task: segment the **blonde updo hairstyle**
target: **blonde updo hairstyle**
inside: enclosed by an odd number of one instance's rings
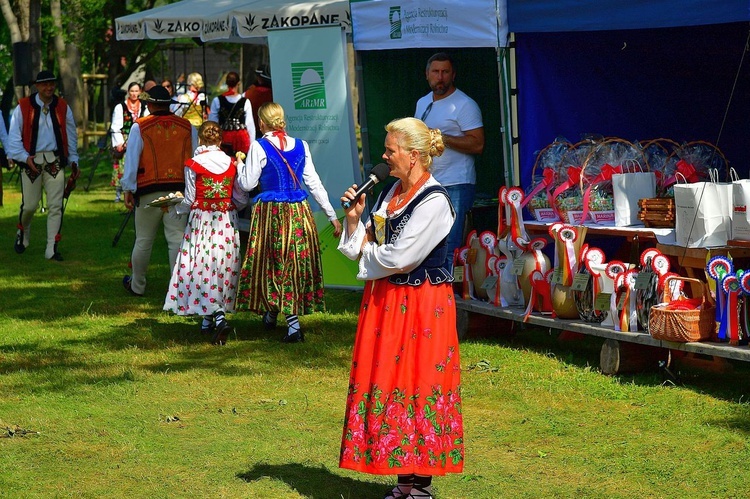
[[[210,146],[219,146],[222,141],[222,130],[218,123],[214,121],[205,121],[200,126],[198,132],[199,141],[201,145]]]
[[[202,77],[200,73],[195,72],[191,73],[187,76],[187,84],[194,87],[199,90],[204,87],[204,83]]]
[[[442,155],[445,147],[440,129],[431,129],[422,121],[416,118],[407,117],[391,121],[385,128],[386,132],[396,134],[398,144],[407,151],[415,150],[419,152],[421,162],[423,167],[429,171],[432,165],[433,157]]]
[[[284,111],[281,105],[275,102],[267,102],[258,108],[258,117],[266,126],[271,131],[285,130],[286,125]]]

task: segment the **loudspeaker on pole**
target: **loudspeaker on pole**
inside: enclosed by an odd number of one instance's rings
[[[23,86],[30,85],[33,77],[31,50],[31,42],[18,42],[13,44],[13,76],[15,86]]]

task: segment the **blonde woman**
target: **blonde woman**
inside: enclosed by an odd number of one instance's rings
[[[248,192],[260,184],[260,194],[255,197],[246,256],[241,273],[237,302],[238,308],[263,314],[263,322],[267,329],[275,329],[278,313],[286,315],[287,333],[281,338],[286,344],[305,341],[297,316],[324,310],[322,270],[319,239],[311,210],[307,200],[306,187],[323,210],[334,228],[335,238],[341,234],[341,226],[314,166],[308,144],[304,141],[287,135],[284,110],[278,103],[270,102],[261,106],[258,112],[262,138],[252,143],[244,170],[238,174],[239,187]]]
[[[186,93],[182,94],[178,97],[179,106],[174,111],[175,114],[188,120],[191,124],[197,128],[202,124],[207,117],[206,106],[206,97],[204,91],[204,83],[200,73],[195,72],[188,75],[187,80],[188,89]]]
[[[378,475],[398,474],[396,486],[386,494],[385,498],[432,498],[431,476],[462,472],[464,459],[459,356],[451,273],[446,264],[447,238],[456,217],[447,192],[430,174],[432,159],[444,150],[441,134],[416,118],[404,118],[388,123],[383,157],[398,182],[383,191],[373,206],[373,211],[363,222],[365,200],[362,196],[346,210],[345,227],[338,249],[349,258],[359,260],[358,279],[366,280],[354,346],[340,458],[340,467]],[[342,201],[354,200],[356,185],[345,192]]]
[[[164,309],[179,315],[203,315],[201,333],[212,334],[212,343],[221,345],[225,343],[231,328],[224,314],[234,312],[238,278],[241,260],[237,213],[247,202],[247,195],[243,191],[234,189],[238,161],[224,153],[220,148],[223,133],[217,122],[205,121],[198,131],[199,145],[193,158],[186,162],[184,171],[185,185],[183,201],[174,208],[177,216],[190,213],[165,300]]]

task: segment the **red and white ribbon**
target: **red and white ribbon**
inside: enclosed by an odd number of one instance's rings
[[[593,267],[596,265],[603,265],[605,258],[604,252],[600,248],[590,247],[587,251],[585,256],[584,263],[585,266],[591,276],[592,282],[592,300],[595,301],[601,289],[601,273]]]
[[[644,267],[648,265],[650,266],[653,261],[653,258],[662,253],[658,249],[654,248],[648,248],[641,253],[640,260],[641,266]]]
[[[575,228],[569,225],[564,225],[557,233],[558,240],[564,245],[564,253],[563,251],[564,260],[561,265],[562,275],[560,285],[569,286],[572,284],[573,276],[577,267],[577,258],[575,250],[575,242],[578,238],[578,234]]]
[[[509,211],[510,219],[509,223],[512,240],[519,248],[524,249],[528,246],[530,239],[525,229],[522,214],[522,204],[524,197],[524,191],[518,187],[512,187],[507,190],[507,204]]]
[[[543,238],[533,238],[530,242],[528,247],[534,258],[535,268],[533,269],[541,271],[544,274],[547,270],[547,262],[542,251],[548,242]]]
[[[479,236],[479,241],[480,245],[485,251],[488,257],[494,254],[495,248],[497,244],[497,237],[493,232],[489,231],[483,231]]]
[[[497,238],[500,239],[504,237],[506,232],[506,214],[505,209],[507,198],[507,186],[500,186],[498,193],[498,213]]]
[[[469,266],[467,263],[469,247],[465,246],[458,250],[458,261],[463,267],[462,297],[465,300],[469,300],[473,293],[471,288],[473,287],[471,280],[469,276]]]
[[[623,329],[622,318],[618,311],[617,307],[621,294],[626,291],[624,284],[624,271],[615,276],[614,283],[614,291],[611,296],[610,303],[610,313],[613,318],[614,326],[615,331],[622,331]],[[623,330],[627,331],[627,327]]]
[[[635,284],[638,275],[638,271],[635,269],[631,269],[625,272],[624,284],[627,288],[622,315],[627,316],[627,328],[621,330],[634,332],[638,330]]]

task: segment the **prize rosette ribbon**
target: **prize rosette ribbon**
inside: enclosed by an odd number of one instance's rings
[[[728,257],[722,256],[715,256],[710,259],[706,267],[706,271],[709,277],[715,281],[716,299],[716,335],[719,341],[727,341],[727,324],[725,314],[727,305],[728,295],[724,288],[722,283],[725,277],[733,272],[733,266],[731,261]]]

